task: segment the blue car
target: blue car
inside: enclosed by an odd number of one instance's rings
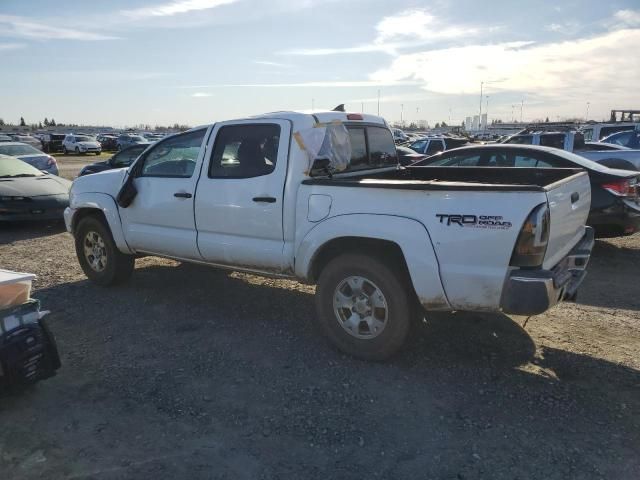
[[[640,149],[640,130],[625,130],[627,131],[618,132],[610,135],[602,139],[600,143],[606,143],[619,145],[633,149]]]

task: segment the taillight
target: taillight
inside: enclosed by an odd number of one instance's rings
[[[535,208],[529,215],[521,229],[511,258],[510,265],[518,267],[538,267],[542,265],[549,239],[550,229],[550,212],[546,202]]]
[[[55,166],[57,163],[54,157],[50,156],[48,156],[47,161],[47,166]]]
[[[604,189],[617,196],[622,197],[634,197],[638,195],[637,188],[637,179],[624,179],[617,181],[613,182],[609,182],[601,185]]]

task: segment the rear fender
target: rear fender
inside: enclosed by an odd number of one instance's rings
[[[70,219],[70,226],[75,229],[76,220],[83,210],[89,209],[101,211],[106,219],[117,247],[122,253],[133,254],[126,242],[116,202],[111,196],[103,193],[82,193],[73,195],[70,204],[72,215]]]
[[[327,242],[344,237],[357,237],[383,240],[395,243],[400,247],[405,260],[414,289],[421,304],[429,310],[451,310],[440,278],[438,262],[431,241],[429,233],[423,224],[415,220],[389,215],[361,214],[349,214],[332,217],[317,224],[296,242],[295,269],[296,277],[311,280],[313,264],[316,256]]]

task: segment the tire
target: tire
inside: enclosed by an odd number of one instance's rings
[[[80,151],[78,147],[75,147],[75,153],[76,155],[80,155]]]
[[[101,152],[95,152],[96,157],[97,156],[101,155]]]
[[[411,299],[408,292],[412,291],[404,274],[379,260],[367,255],[349,253],[338,256],[329,262],[321,273],[316,290],[317,325],[335,347],[348,354],[364,360],[381,361],[389,358],[402,347],[409,331],[412,320]],[[346,299],[350,305],[339,307],[340,299]],[[359,288],[352,289],[352,285],[357,285],[363,279]]]
[[[63,153],[64,155],[68,155],[68,151],[66,147],[64,145],[63,148]]]
[[[129,279],[134,269],[135,256],[124,254],[118,250],[108,226],[101,220],[90,215],[81,220],[74,233],[76,254],[82,269],[90,281],[102,286],[110,286],[122,283]],[[101,250],[97,256],[102,257],[98,262],[95,254],[96,250]],[[94,250],[89,255],[88,250]],[[95,251],[91,246],[96,246]]]

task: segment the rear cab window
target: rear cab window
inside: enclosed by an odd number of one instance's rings
[[[371,125],[356,125],[346,124],[347,129],[350,137],[352,152],[351,161],[349,166],[344,172],[348,172],[378,168],[398,166],[398,159],[392,132],[387,128],[383,126]]]

